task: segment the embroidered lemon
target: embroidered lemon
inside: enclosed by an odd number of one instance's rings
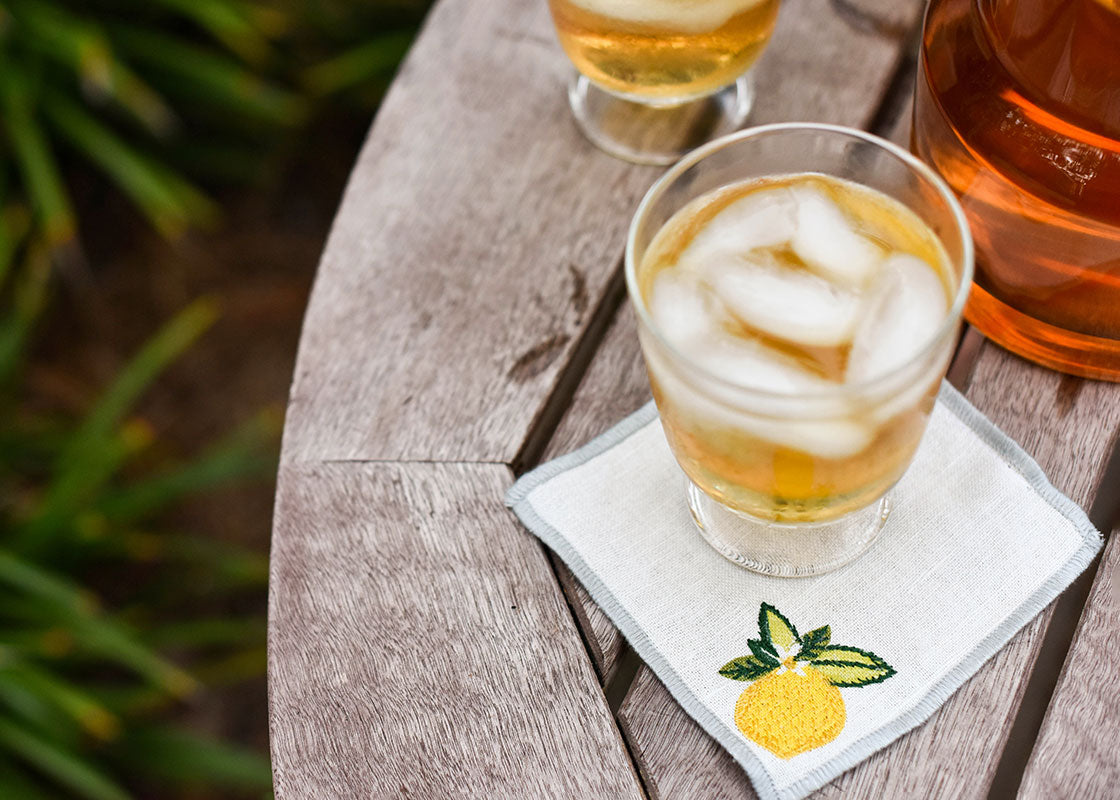
[[[751,684],[740,696],[735,708],[735,723],[746,737],[782,758],[787,759],[832,741],[844,727],[846,716],[844,703],[839,691],[820,673],[809,666],[803,666],[800,672],[793,670],[771,673]]]
[[[882,682],[895,674],[894,669],[873,653],[857,648],[830,644],[831,630],[827,625],[802,635],[774,606],[762,603],[759,614],[760,638],[747,641],[752,654],[733,659],[718,671],[730,679],[751,682],[736,702],[734,716],[736,726],[747,738],[781,758],[788,759],[831,742],[841,733],[846,721],[846,709],[839,687],[857,687]]]

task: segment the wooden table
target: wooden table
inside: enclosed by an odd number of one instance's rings
[[[279,798],[451,797],[753,798],[745,773],[684,714],[564,568],[502,506],[502,494],[518,473],[589,440],[649,397],[631,312],[623,302],[621,257],[625,232],[638,200],[660,171],[614,161],[584,142],[573,125],[563,89],[570,67],[554,39],[544,0],[441,0],[388,94],[354,170],[320,266],[307,313],[288,410],[275,512],[269,618],[270,715],[276,792]],[[1116,671],[1120,603],[1112,588],[1120,555],[1113,540],[1095,567],[972,678],[931,720],[818,792],[819,797],[968,797],[1021,795],[1031,798],[1115,796],[1120,767],[1113,749],[1120,726]],[[841,123],[904,139],[921,0],[786,0],[774,41],[758,67],[755,123],[803,119]],[[1033,367],[970,332],[965,336],[950,377],[978,407],[1025,447],[1104,531],[1117,524],[1119,473],[1113,455],[1120,418],[1120,385],[1082,381]]]

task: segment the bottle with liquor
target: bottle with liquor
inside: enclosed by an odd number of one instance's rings
[[[972,228],[977,250],[976,282],[966,312],[967,319],[994,341],[1038,363],[1076,375],[1120,381],[1120,0],[932,0],[927,11],[915,100],[912,147],[918,155],[936,168],[959,196]]]

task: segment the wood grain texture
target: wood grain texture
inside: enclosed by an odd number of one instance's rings
[[[597,151],[576,131],[564,92],[570,66],[556,43],[546,2],[445,0],[437,4],[384,102],[356,164],[320,265],[304,326],[290,403],[283,455],[288,462],[342,459],[511,461],[586,325],[618,257],[634,202],[658,171],[622,163]]]
[[[913,9],[905,3],[899,3],[894,0],[831,0],[833,10],[843,20],[858,29],[889,37],[901,37],[911,30],[913,23]]]
[[[829,0],[784,0],[773,39],[754,71],[757,99],[749,121],[750,125],[797,120],[828,122],[864,128],[871,121],[901,56],[901,39],[859,29],[838,16]],[[921,0],[886,0],[912,19],[916,19]]]
[[[725,750],[685,713],[650,669],[644,665],[639,671],[618,713],[618,718],[651,799],[666,800],[677,798],[754,800],[757,796],[745,772]]]
[[[1120,648],[1120,544],[1114,533],[1107,546],[1085,612],[1026,771],[1019,796],[1023,800],[1048,800],[1061,797],[1096,798],[1114,797],[1120,786],[1120,754],[1116,751],[1120,737],[1120,695],[1118,691],[1115,662]]]
[[[331,464],[282,467],[276,513],[277,527],[271,567],[269,672],[273,761],[277,798],[486,797],[643,797],[633,769],[540,545],[518,527],[499,501],[512,476],[503,466],[424,464]]]

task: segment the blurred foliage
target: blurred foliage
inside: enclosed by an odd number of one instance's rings
[[[264,620],[256,615],[233,617],[206,614],[216,598],[228,601],[248,592],[261,593],[268,577],[266,557],[211,540],[161,529],[158,512],[186,495],[235,479],[272,474],[276,420],[262,414],[187,463],[166,464],[157,469],[133,469],[153,443],[154,432],[144,420],[130,417],[131,408],[151,382],[215,320],[215,303],[204,298],[185,309],[143,346],[80,421],[29,414],[10,380],[19,360],[9,361],[0,377],[10,388],[0,398],[0,798],[80,797],[103,800],[131,797],[128,788],[158,785],[160,798],[198,787],[267,790],[271,779],[265,757],[170,725],[161,719],[200,687],[200,674],[211,683],[244,678],[242,663],[249,661],[258,674],[264,662]],[[94,589],[90,576],[98,576],[101,592]]]
[[[349,106],[367,114],[377,104],[429,3],[425,0],[275,0],[271,3],[233,0],[0,0],[0,231],[0,271],[13,242],[29,234],[55,252],[73,242],[78,226],[65,179],[67,162],[92,166],[132,201],[160,232],[173,236],[194,225],[213,223],[219,208],[191,179],[249,181],[267,178],[274,154],[317,112]]]
[[[231,615],[212,611],[247,594],[260,596],[267,580],[266,557],[203,537],[164,529],[163,512],[186,495],[236,480],[273,474],[277,421],[262,414],[183,464],[148,459],[156,432],[132,410],[148,385],[213,323],[217,310],[206,298],[186,308],[145,344],[80,420],[32,411],[22,372],[57,272],[83,266],[80,207],[71,176],[93,172],[126,197],[154,228],[169,237],[220,221],[220,208],[209,192],[225,183],[268,182],[312,121],[344,115],[365,118],[376,107],[428,6],[424,0],[0,0],[0,798],[76,797],[109,800],[134,796],[216,796],[227,790],[267,794],[271,777],[265,757],[175,726],[167,721],[201,685],[243,680],[264,670],[265,625],[259,614]]]

